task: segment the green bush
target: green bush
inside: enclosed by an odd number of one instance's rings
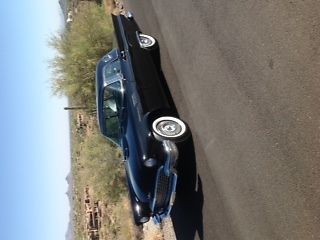
[[[72,99],[73,103],[86,107],[93,110],[95,106],[95,76],[96,64],[101,57],[111,50],[113,38],[113,30],[110,16],[106,16],[104,7],[98,5],[93,2],[81,2],[78,7],[78,11],[75,15],[70,27],[63,32],[53,36],[49,41],[50,46],[57,50],[58,55],[49,63],[53,71],[54,78],[52,82],[52,87],[54,94],[61,95],[65,95]]]

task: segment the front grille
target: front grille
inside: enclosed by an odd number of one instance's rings
[[[162,208],[166,207],[167,203],[167,197],[169,189],[170,179],[169,177],[165,175],[163,169],[159,172],[158,179],[156,189],[156,195],[155,197],[156,201],[156,205],[155,207],[157,211],[161,210]]]

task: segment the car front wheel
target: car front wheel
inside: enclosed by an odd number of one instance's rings
[[[175,140],[179,139],[185,135],[187,131],[187,127],[185,123],[181,120],[177,118],[169,116],[163,116],[165,117],[160,117],[155,120],[152,125],[152,129],[155,134],[161,139],[170,139]]]

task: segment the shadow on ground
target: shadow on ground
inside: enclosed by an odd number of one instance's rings
[[[172,209],[171,216],[176,236],[178,240],[193,240],[197,234],[199,240],[203,240],[203,218],[202,211],[204,199],[202,189],[202,184],[200,176],[197,174],[196,159],[192,135],[186,142],[180,143],[179,149],[184,150],[179,152],[179,160],[177,168],[178,172],[178,181],[176,199]],[[152,58],[156,66],[170,105],[173,107],[174,111],[178,114],[176,107],[165,78],[161,68],[160,48],[157,44],[157,48],[151,52]]]
[[[197,175],[196,164],[196,160],[193,141],[191,136],[189,141],[183,145],[184,151],[179,157],[178,174],[179,174],[177,190],[176,200],[172,210],[171,215],[172,220],[177,239],[180,240],[193,240],[197,234],[199,239],[203,239],[203,218],[202,211],[204,199],[203,197],[201,177]]]

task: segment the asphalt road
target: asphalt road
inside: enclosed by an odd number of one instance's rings
[[[199,1],[147,0],[127,0],[125,7],[133,12],[137,21],[143,32],[154,36],[159,40],[162,66],[163,71],[180,116],[189,123],[193,136],[195,156],[191,152],[185,160],[190,172],[190,178],[197,178],[197,190],[187,197],[179,193],[172,216],[177,238],[182,240],[195,239],[225,240],[240,239],[264,240],[275,239],[320,239],[320,57],[320,2],[316,0],[266,0],[262,1],[248,0],[203,0]]]

